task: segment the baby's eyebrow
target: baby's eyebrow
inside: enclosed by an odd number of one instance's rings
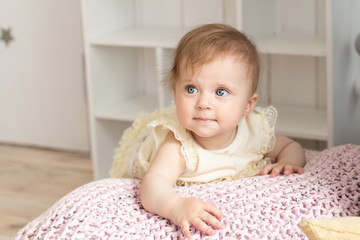
[[[187,82],[193,82],[193,79],[191,78],[182,78],[182,80],[181,81],[186,83]]]
[[[229,82],[224,81],[220,81],[216,83],[217,85],[223,88],[232,88],[233,86],[234,85],[227,83]]]

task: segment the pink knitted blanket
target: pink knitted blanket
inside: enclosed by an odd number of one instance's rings
[[[307,163],[304,174],[300,175],[282,176],[271,178],[264,176],[185,187],[178,187],[176,192],[187,197],[196,197],[206,201],[210,201],[217,205],[223,212],[223,223],[227,226],[224,230],[219,230],[215,236],[210,237],[192,227],[192,239],[307,239],[297,224],[303,219],[360,215],[360,146],[349,144],[328,149],[320,153],[306,151]],[[138,193],[139,181],[132,179],[103,179],[82,186],[66,195],[40,216],[21,229],[15,239],[178,239],[183,237],[181,230],[170,221],[149,213],[141,206]]]

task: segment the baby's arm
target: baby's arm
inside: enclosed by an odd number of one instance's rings
[[[276,141],[275,148],[269,153],[264,156],[267,157],[271,157],[276,159],[276,163],[272,164],[265,165],[260,173],[262,175],[270,174],[270,177],[275,177],[282,173],[287,176],[293,173],[303,174],[303,167],[306,163],[305,158],[304,151],[301,145],[294,141],[284,136],[276,135]]]
[[[140,196],[143,207],[147,210],[170,220],[180,227],[186,237],[190,237],[189,227],[193,225],[200,230],[210,235],[215,234],[215,230],[207,225],[209,224],[218,229],[225,227],[219,220],[223,215],[218,208],[211,203],[205,202],[195,198],[184,198],[175,193],[173,186],[177,179],[185,169],[185,161],[180,151],[181,145],[171,132],[166,138],[164,142],[160,147],[156,155],[142,181],[140,189]]]

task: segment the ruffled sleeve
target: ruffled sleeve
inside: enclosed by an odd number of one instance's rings
[[[152,154],[153,140],[151,137],[151,130],[146,126],[151,122],[164,116],[171,115],[174,110],[171,107],[163,109],[157,110],[149,114],[147,113],[140,113],[137,118],[129,128],[125,130],[119,142],[119,146],[115,150],[112,167],[109,173],[111,177],[132,177],[141,178],[150,165],[150,159]]]
[[[196,171],[198,165],[198,161],[199,161],[197,152],[191,135],[178,121],[175,114],[170,116],[163,117],[152,122],[148,124],[148,128],[149,127],[153,128],[153,135],[155,140],[155,144],[156,150],[160,147],[161,143],[163,142],[169,131],[173,132],[174,136],[181,144],[181,152],[185,160],[186,165],[187,169],[192,172]]]
[[[244,151],[251,154],[259,154],[263,155],[273,150],[276,142],[275,130],[275,126],[277,117],[277,112],[275,108],[271,106],[264,108],[260,107],[256,107],[253,112],[246,117],[242,128],[247,129],[242,131],[247,135],[246,139],[244,143]]]
[[[271,106],[264,108],[260,108],[260,107],[255,109],[255,112],[259,113],[262,121],[262,128],[264,136],[263,145],[262,143],[261,150],[261,154],[265,154],[273,150],[275,146],[276,141],[275,130],[275,126],[277,118],[277,110],[272,106]]]

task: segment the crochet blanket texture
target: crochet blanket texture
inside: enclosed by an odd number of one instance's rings
[[[350,144],[331,148],[319,153],[306,151],[307,164],[303,175],[280,176],[273,178],[262,176],[176,188],[178,193],[186,197],[193,197],[212,202],[218,206],[223,214],[223,222],[227,227],[222,230],[218,230],[215,236],[209,236],[191,227],[192,239],[308,239],[297,225],[302,219],[349,216],[360,216],[360,146]],[[138,192],[140,181],[135,179],[114,179],[98,180],[82,186],[66,195],[40,216],[29,223],[19,231],[15,239],[179,239],[183,237],[180,229],[170,221],[146,211],[141,205]]]

